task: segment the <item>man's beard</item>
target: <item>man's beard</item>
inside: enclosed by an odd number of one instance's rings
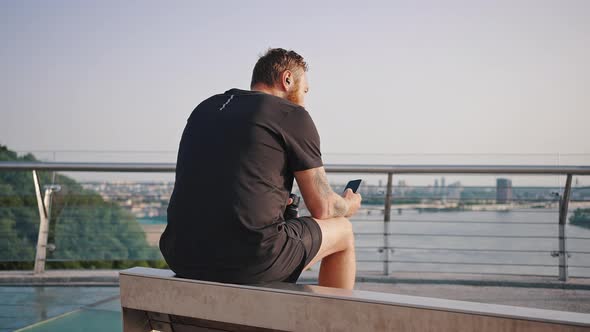
[[[293,103],[298,105],[303,106],[302,100],[300,99],[299,88],[295,88],[286,94],[286,99]]]

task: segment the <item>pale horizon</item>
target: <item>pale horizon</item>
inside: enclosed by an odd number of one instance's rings
[[[38,1],[0,2],[0,35],[4,43],[0,56],[0,113],[0,143],[15,151],[165,151],[156,161],[173,161],[187,117],[200,100],[234,87],[247,89],[255,59],[269,47],[284,47],[301,53],[309,64],[310,91],[306,105],[320,132],[323,153],[330,159],[359,164],[345,155],[367,156],[444,156],[429,163],[443,163],[450,155],[463,156],[462,163],[520,163],[528,155],[534,156],[532,163],[569,163],[557,160],[562,156],[572,159],[570,164],[589,164],[590,75],[590,1],[499,1],[493,2],[449,1],[443,6],[435,1],[380,1],[363,4],[335,2],[283,4],[262,1],[246,6],[239,2],[205,4],[181,1],[159,4],[151,2],[98,2],[82,4],[74,1],[43,2]],[[420,162],[420,158],[386,161],[397,164]],[[88,156],[77,159],[62,152],[63,160],[84,160]],[[95,161],[102,161],[99,153],[94,153]]]

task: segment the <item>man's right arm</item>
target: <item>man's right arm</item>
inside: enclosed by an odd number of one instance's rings
[[[350,217],[357,211],[360,206],[361,199],[361,195],[353,193],[349,188],[342,197],[334,192],[328,183],[324,167],[318,167],[302,171],[295,172],[295,177],[306,205],[312,216],[317,219],[327,219],[337,217]]]

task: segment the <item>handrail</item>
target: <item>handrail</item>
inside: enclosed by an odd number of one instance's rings
[[[340,173],[413,174],[441,174],[445,173],[462,174],[510,174],[583,175],[590,175],[590,166],[577,166],[573,165],[563,166],[537,165],[374,165],[352,164],[325,164],[326,172]],[[8,162],[2,161],[0,165],[0,170],[7,170],[14,171],[18,170],[57,171],[107,172],[175,172],[175,163],[133,163],[77,162]]]
[[[538,175],[563,175],[567,177],[563,193],[559,198],[559,251],[555,253],[559,259],[559,278],[562,282],[567,280],[567,257],[565,228],[568,205],[570,199],[572,175],[590,175],[590,166],[577,166],[573,165],[563,166],[537,165],[378,165],[344,164],[325,164],[326,171],[332,173],[349,173],[386,174],[388,178],[386,194],[384,205],[384,223],[383,234],[385,241],[383,250],[387,254],[384,263],[384,274],[389,276],[389,264],[391,260],[389,256],[390,248],[388,241],[391,206],[393,183],[392,178],[393,174],[515,174]],[[172,163],[138,163],[56,162],[26,162],[0,161],[0,171],[32,171],[35,178],[38,171],[113,172],[174,172],[176,164]],[[47,240],[40,239],[38,245],[38,251],[45,250]],[[40,207],[48,208],[47,203],[43,202],[38,193],[37,198]],[[39,261],[44,265],[44,255],[40,255]],[[40,186],[36,181],[36,190],[40,194]],[[41,226],[45,222],[41,216]],[[41,272],[44,268],[36,269]]]

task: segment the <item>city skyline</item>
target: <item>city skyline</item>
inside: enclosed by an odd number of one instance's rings
[[[392,199],[394,206],[401,204],[407,209],[411,207],[418,208],[424,204],[431,204],[433,210],[458,209],[465,209],[466,204],[473,206],[477,204],[491,208],[496,204],[504,205],[500,209],[521,208],[525,205],[540,208],[554,208],[558,197],[553,193],[561,188],[513,186],[510,178],[496,178],[496,186],[464,186],[459,180],[446,185],[446,177],[434,178],[434,182],[425,186],[419,186],[400,180],[392,186]],[[83,188],[98,193],[105,201],[114,202],[131,213],[137,218],[143,218],[142,223],[164,222],[167,210],[168,203],[174,187],[174,182],[81,182]],[[358,190],[365,199],[364,206],[375,207],[383,206],[387,186],[381,181],[376,184],[362,184]],[[587,202],[590,197],[590,187],[579,188],[575,185],[572,195],[572,200]],[[345,188],[345,183],[330,183],[334,190],[340,192]],[[300,195],[298,190],[292,191]]]

